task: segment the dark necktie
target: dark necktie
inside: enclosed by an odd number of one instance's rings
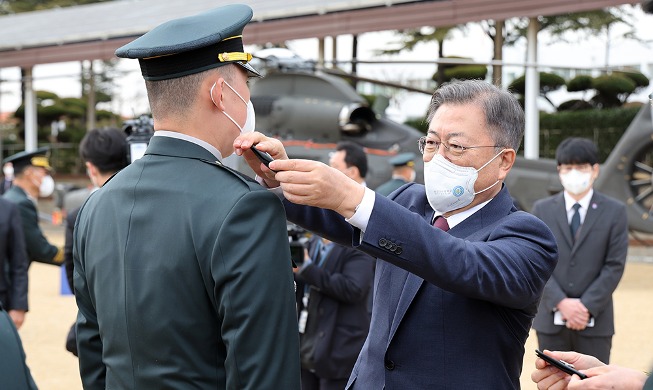
[[[449,226],[445,218],[441,216],[437,216],[433,224],[433,226],[434,226],[446,232],[447,231],[449,230]]]
[[[581,206],[580,204],[576,203],[573,205],[574,213],[571,220],[570,227],[572,238],[575,242],[576,236],[576,235],[581,224],[579,210]]]

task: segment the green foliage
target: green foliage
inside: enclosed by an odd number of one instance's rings
[[[613,149],[639,111],[641,107],[629,107],[627,108],[605,109],[595,109],[576,111],[568,111],[553,113],[540,113],[540,156],[548,158],[555,158],[555,150],[562,140],[569,137],[582,137],[591,139],[598,145],[601,161],[604,161]]]
[[[634,70],[627,71],[616,71],[612,73],[615,75],[620,75],[625,77],[629,79],[635,83],[636,89],[639,88],[648,86],[650,84],[650,80],[645,75],[638,71]]]
[[[539,72],[540,80],[540,94],[544,95],[548,93],[558,89],[566,84],[565,80],[561,77],[555,74],[551,73],[543,72]],[[525,75],[523,75],[513,81],[509,86],[509,90],[519,94],[524,95],[525,91]]]
[[[457,65],[444,70],[445,81],[450,81],[454,79],[462,80],[473,79],[478,79],[485,80],[487,73],[487,67],[484,65]]]
[[[586,75],[580,75],[575,77],[567,82],[567,92],[575,92],[584,91],[592,89],[592,85],[593,77]]]
[[[592,104],[584,100],[577,99],[573,99],[564,102],[559,105],[557,109],[559,111],[575,111],[592,109],[593,108]]]
[[[608,95],[615,95],[627,93],[631,93],[635,90],[636,86],[634,81],[624,76],[616,74],[607,75],[596,77],[593,81],[592,86],[600,93]]]

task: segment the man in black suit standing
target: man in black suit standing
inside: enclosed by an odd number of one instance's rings
[[[568,138],[561,143],[556,152],[559,175],[564,188],[563,192],[536,202],[533,207],[533,213],[545,222],[556,236],[559,252],[559,260],[553,275],[546,285],[533,326],[537,333],[540,349],[564,351],[571,350],[595,356],[604,363],[609,363],[612,337],[614,333],[614,317],[612,295],[623,275],[628,247],[628,231],[625,204],[593,190],[592,186],[599,173],[598,149],[590,140],[581,138]]]
[[[26,251],[21,219],[17,206],[11,202],[0,197],[0,303],[7,311],[17,329],[20,328],[23,323],[28,306],[28,269],[29,263]]]

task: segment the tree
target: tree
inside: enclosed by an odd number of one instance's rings
[[[398,31],[400,38],[399,47],[392,49],[386,49],[379,52],[381,54],[397,54],[405,50],[413,50],[419,43],[436,42],[438,45],[438,59],[444,58],[444,42],[452,36],[453,32],[457,29],[464,30],[465,25],[456,25],[458,26],[436,27],[423,27],[419,29],[411,29]],[[444,67],[439,65],[434,80],[440,85],[445,82]]]
[[[560,88],[566,84],[564,79],[556,74],[544,72],[539,72],[540,82],[540,95],[551,104],[551,105],[555,110],[556,106],[547,95],[547,94]],[[523,96],[525,93],[525,75],[522,75],[510,84],[509,89],[518,94]]]

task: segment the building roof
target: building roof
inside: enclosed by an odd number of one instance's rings
[[[517,16],[535,16],[589,10],[629,3],[637,3],[638,0],[500,0],[324,0],[241,0],[253,8],[255,16],[245,30],[245,44],[281,43],[286,40],[360,33],[375,31],[449,25],[491,19],[504,19]],[[232,3],[231,0],[117,0],[101,3],[0,16],[0,67],[29,66],[46,63],[114,58],[114,50],[163,22],[179,17],[191,15],[216,7]]]

